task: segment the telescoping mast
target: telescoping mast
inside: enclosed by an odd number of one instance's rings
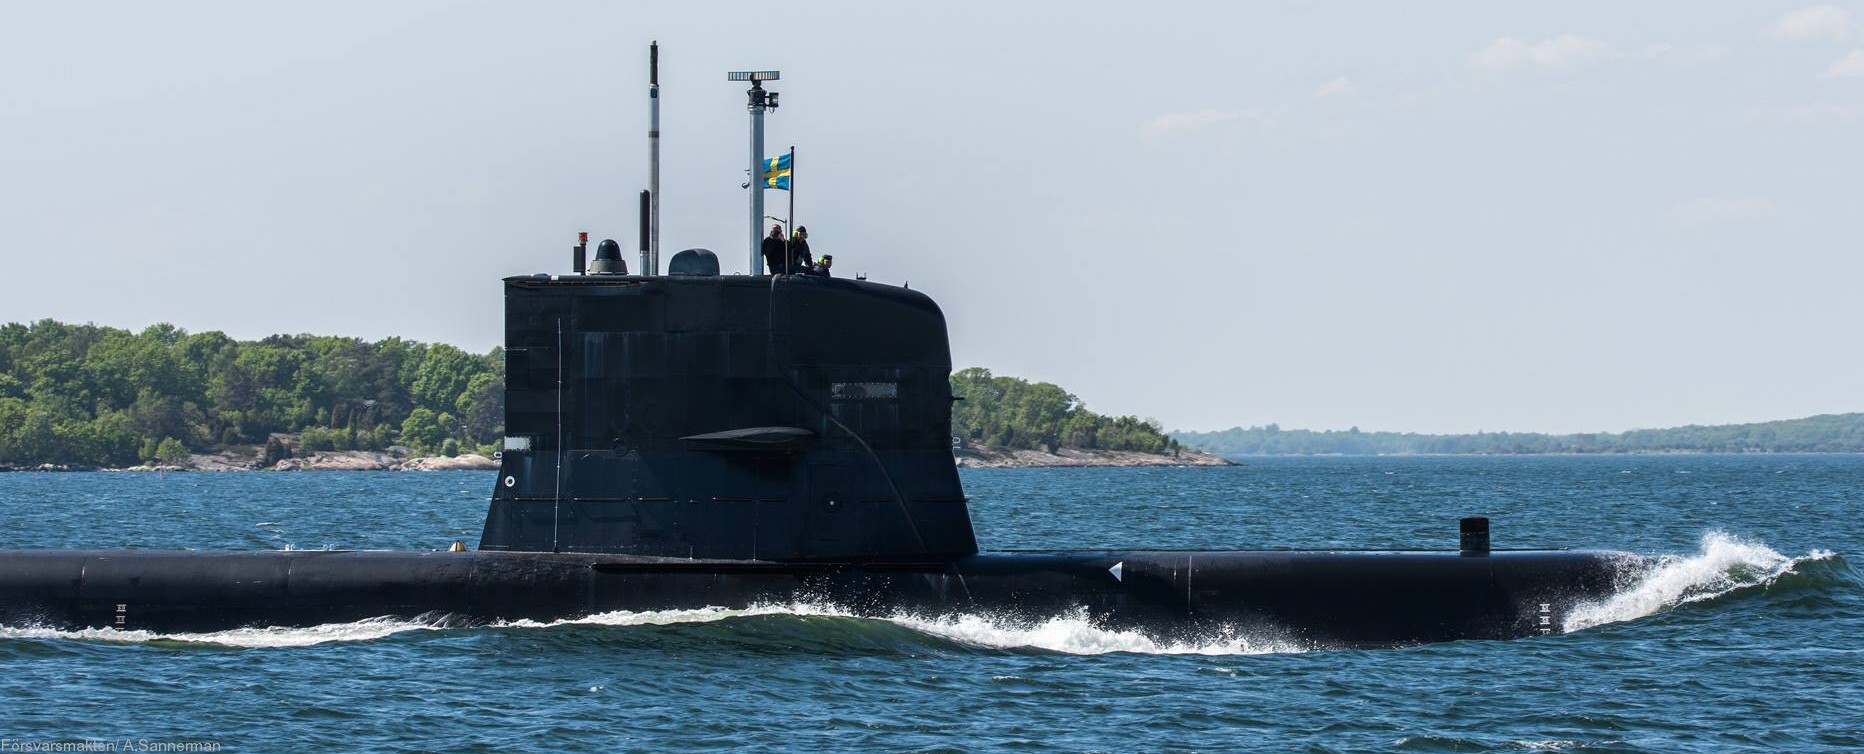
[[[645,243],[642,250],[641,274],[651,276],[660,274],[659,245],[660,217],[659,213],[660,193],[660,104],[658,74],[658,45],[655,41],[650,43],[649,88],[649,100],[650,122],[648,133],[650,150],[649,161],[649,186],[646,193],[645,210],[643,218]]]
[[[760,244],[763,235],[761,231],[764,215],[763,199],[764,121],[765,111],[778,108],[778,93],[763,89],[762,82],[780,80],[780,70],[736,71],[728,73],[728,80],[751,82],[747,93],[750,122],[748,166],[749,209],[748,274],[757,275],[761,265]]]

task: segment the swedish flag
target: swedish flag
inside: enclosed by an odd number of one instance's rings
[[[763,188],[789,190],[792,176],[792,157],[787,154],[765,160],[763,164]]]

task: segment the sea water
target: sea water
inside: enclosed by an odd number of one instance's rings
[[[1213,548],[1454,547],[1458,515],[1491,515],[1496,547],[1561,546],[1621,549],[1660,557],[1648,574],[1567,618],[1569,634],[1512,641],[1469,641],[1395,649],[1314,651],[1288,642],[1227,632],[1175,643],[1098,627],[1081,614],[1023,625],[980,614],[856,618],[829,604],[602,614],[572,621],[450,628],[444,620],[379,619],[298,629],[247,629],[192,635],[0,626],[0,746],[85,741],[118,749],[412,751],[609,750],[638,751],[1586,751],[1703,752],[1864,750],[1864,581],[1849,561],[1864,545],[1864,456],[1751,455],[1743,456],[1336,458],[1245,459],[1231,468],[963,470],[981,545],[987,548],[1209,547]],[[335,473],[237,474],[0,474],[0,547],[252,549],[444,548],[455,540],[476,543],[491,473]]]

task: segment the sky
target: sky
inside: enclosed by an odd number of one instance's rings
[[[1864,3],[1799,2],[1039,3],[9,3],[0,8],[0,321],[67,320],[139,329],[159,321],[251,339],[278,332],[407,337],[484,351],[500,343],[503,275],[567,271],[575,232],[620,240],[632,265],[637,194],[647,184],[646,44],[662,43],[663,258],[689,246],[717,250],[727,272],[746,269],[744,89],[726,71],[780,69],[781,107],[767,119],[769,153],[796,145],[796,217],[840,271],[929,292],[948,316],[955,364],[1064,385],[1095,411],[1155,417],[1169,429],[1208,430],[1275,422],[1287,428],[1423,431],[1605,431],[1864,412]],[[789,195],[771,190],[767,209],[783,215]]]

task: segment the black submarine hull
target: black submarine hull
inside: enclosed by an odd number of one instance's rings
[[[603,613],[802,603],[873,617],[983,615],[999,621],[1026,622],[1082,614],[1103,627],[1140,630],[1161,639],[1194,639],[1226,631],[1285,640],[1309,647],[1389,646],[1462,639],[1505,639],[1558,633],[1571,607],[1608,596],[1637,562],[1623,553],[1572,551],[1495,551],[1484,555],[1415,551],[1135,551],[985,552],[946,562],[792,562],[701,560],[585,553],[336,551],[199,552],[42,550],[0,552],[0,624],[64,629],[109,628],[170,634],[209,632],[243,627],[308,626],[383,617],[426,618],[464,625],[573,619]]]
[[[467,624],[575,619],[605,613],[804,604],[865,616],[974,616],[1009,623],[1082,616],[1105,628],[1141,630],[1159,640],[1195,640],[1231,635],[1317,647],[1399,645],[1461,639],[1500,639],[1559,633],[1572,607],[1609,596],[1639,562],[1619,553],[1491,549],[1487,518],[1465,518],[1457,552],[1096,550],[979,553],[965,493],[952,458],[954,386],[945,319],[925,293],[857,279],[721,276],[711,253],[686,249],[666,277],[612,275],[526,276],[505,279],[505,416],[500,464],[478,550],[453,552],[0,551],[0,624],[68,629],[105,628],[170,634],[417,617]]]

